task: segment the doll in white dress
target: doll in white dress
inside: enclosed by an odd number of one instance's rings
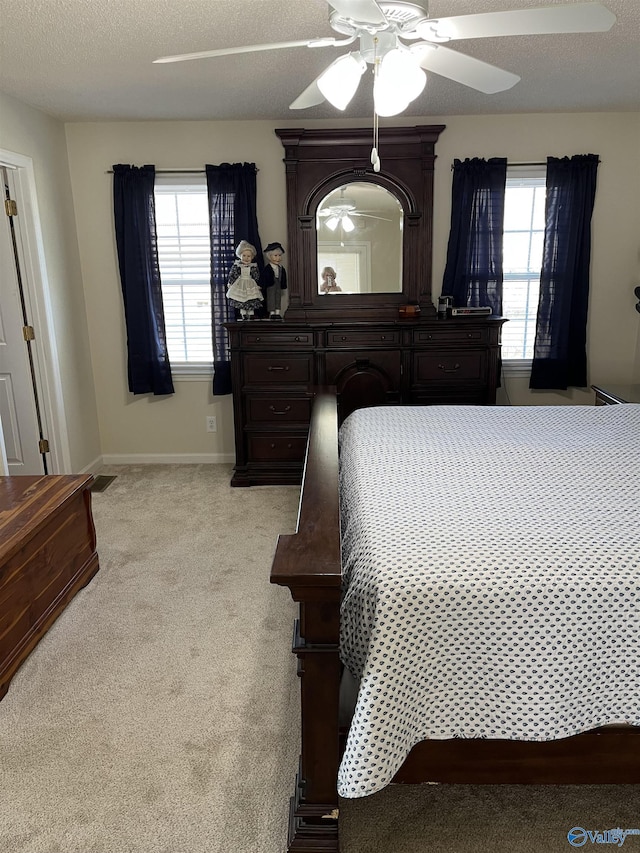
[[[254,315],[255,309],[263,306],[264,298],[259,283],[260,273],[257,265],[254,261],[257,253],[255,247],[246,240],[241,240],[236,250],[237,259],[232,266],[229,276],[226,296],[232,305],[240,311],[240,320],[251,319]]]

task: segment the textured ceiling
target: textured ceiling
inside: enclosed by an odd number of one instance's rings
[[[224,47],[306,39],[336,35],[329,26],[326,0],[0,0],[0,90],[64,120],[193,119],[297,119],[370,117],[373,97],[366,76],[345,114],[326,104],[301,111],[290,111],[288,105],[334,59],[349,48],[293,48],[153,66],[152,60],[160,56]],[[432,73],[424,93],[406,111],[415,116],[536,112],[630,111],[640,109],[640,0],[602,0],[618,18],[611,31],[604,33],[498,38],[455,42],[450,47],[519,74],[523,79],[508,92],[488,96]],[[431,0],[429,10],[432,17],[504,10],[554,4],[553,0]]]

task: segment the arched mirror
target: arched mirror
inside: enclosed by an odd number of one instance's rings
[[[396,196],[383,187],[372,182],[352,181],[332,191],[321,200],[316,213],[318,288],[319,294],[341,294],[402,293],[402,267],[404,212]]]
[[[287,190],[288,272],[289,306],[284,320],[396,320],[403,305],[419,305],[422,316],[435,315],[431,294],[434,147],[444,125],[410,127],[380,128],[378,142],[381,170],[375,173],[371,164],[372,133],[370,128],[308,129],[287,128],[275,130],[284,147]]]

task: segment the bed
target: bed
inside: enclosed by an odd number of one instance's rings
[[[301,679],[301,758],[290,814],[289,851],[339,851],[337,798],[366,796],[393,782],[552,783],[638,783],[640,772],[640,406],[582,407],[384,407],[355,411],[338,430],[335,395],[325,387],[316,394],[296,533],[279,539],[270,580],[288,587],[300,607],[293,643]],[[344,700],[346,676],[356,685],[349,722],[341,719],[341,682]]]

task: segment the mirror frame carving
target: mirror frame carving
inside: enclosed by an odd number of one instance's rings
[[[425,125],[379,129],[379,153],[382,165],[380,173],[374,172],[370,162],[373,131],[369,128],[312,129],[275,129],[285,149],[287,208],[289,306],[284,319],[345,319],[358,320],[397,319],[400,304],[419,303],[423,316],[436,314],[431,295],[433,198],[435,144],[445,125]],[[385,188],[397,198],[404,211],[402,291],[395,293],[344,294],[338,296],[318,293],[316,214],[319,206],[327,193],[353,181],[370,182]]]

